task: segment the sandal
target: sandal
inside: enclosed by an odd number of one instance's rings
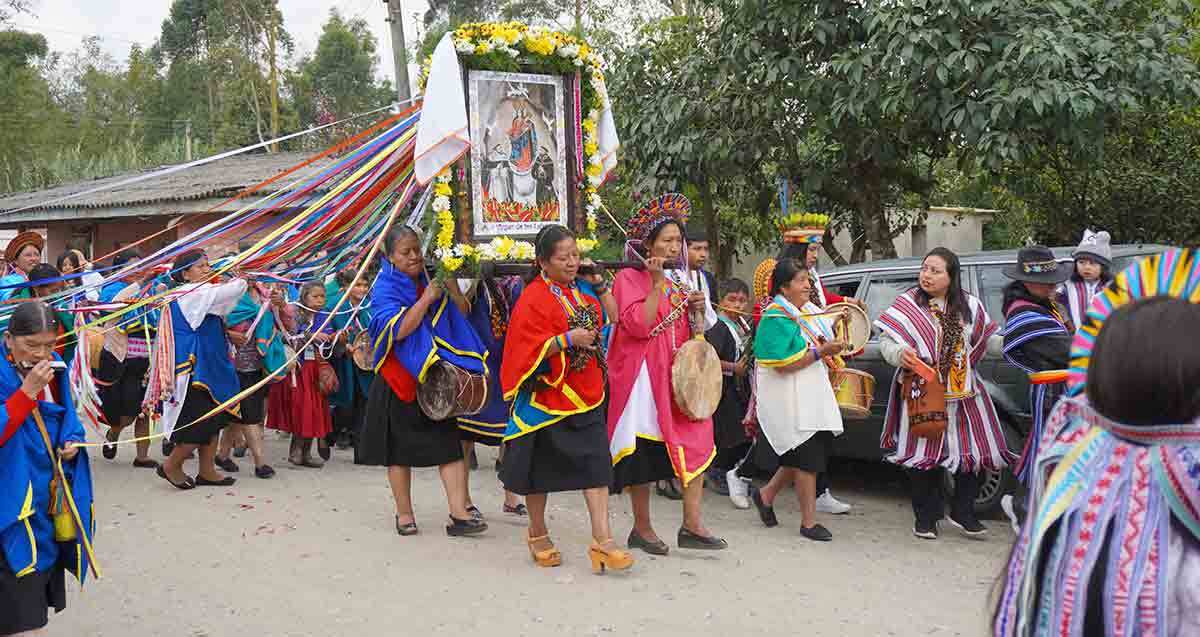
[[[525,504],[521,503],[513,506],[506,504],[503,505],[503,512],[505,513],[524,517],[528,515],[528,510]]]
[[[555,567],[561,565],[562,561],[562,557],[559,551],[554,545],[548,534],[537,537],[531,537],[527,538],[527,542],[530,553],[536,565],[542,567]],[[539,550],[535,548],[535,544],[544,541],[550,548]]]
[[[189,477],[185,477],[183,481],[177,483],[168,476],[160,464],[156,472],[159,477],[169,482],[176,488],[180,490],[187,490],[194,489],[196,486],[195,482]]]
[[[484,521],[471,518],[463,520],[450,516],[450,523],[445,526],[447,535],[453,537],[458,537],[474,535],[482,533],[488,529],[488,525]]]
[[[472,519],[480,521],[484,521],[484,517],[480,509],[473,505],[469,505],[466,509],[469,514],[470,514]]]
[[[232,459],[217,457],[214,462],[217,467],[228,473],[235,473],[239,471],[239,467]]]
[[[269,479],[276,475],[275,470],[269,465],[264,464],[255,468],[255,476],[260,479]]]
[[[415,521],[403,524],[399,523],[399,518],[397,515],[395,519],[396,523],[396,530],[399,536],[411,536],[416,535],[420,532]]]
[[[634,562],[634,558],[629,552],[619,549],[611,538],[602,542],[598,542],[594,539],[588,551],[594,574],[603,574],[606,570],[621,571],[630,568]]]

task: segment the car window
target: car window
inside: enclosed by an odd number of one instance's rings
[[[1004,276],[1002,271],[1003,265],[982,265],[975,267],[978,272],[981,295],[986,310],[993,321],[1002,328],[1005,324],[1004,315],[1002,311],[1003,299],[1003,289],[1011,280]]]
[[[899,295],[916,285],[918,276],[917,272],[912,273],[876,275],[872,276],[868,285],[866,295],[864,300],[867,306],[869,316],[872,322],[872,338],[878,338],[878,329],[874,326],[874,322],[895,300]]]
[[[831,292],[840,296],[851,298],[857,297],[858,288],[861,286],[862,280],[859,276],[852,279],[828,281],[822,278],[822,284],[827,292]]]

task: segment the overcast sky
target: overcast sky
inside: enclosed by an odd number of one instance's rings
[[[13,20],[15,28],[42,33],[47,39],[52,50],[65,52],[77,48],[84,37],[93,35],[100,36],[104,49],[120,61],[124,61],[133,42],[148,48],[159,36],[162,22],[169,14],[170,0],[32,0],[32,14],[21,14]],[[285,27],[295,40],[297,57],[313,51],[330,9],[335,7],[345,17],[363,17],[372,28],[379,43],[379,71],[382,77],[393,79],[390,31],[386,18],[387,8],[383,0],[279,0]],[[421,34],[416,31],[419,19],[428,7],[426,0],[404,0],[407,38],[412,42]]]

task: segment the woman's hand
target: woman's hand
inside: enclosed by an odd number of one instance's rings
[[[60,459],[67,461],[73,460],[78,453],[79,449],[74,443],[70,442],[57,451]]]
[[[49,360],[45,360],[38,363],[26,373],[20,388],[29,398],[36,401],[39,397],[44,389],[54,379],[54,371]]]
[[[587,350],[592,350],[598,335],[595,331],[583,328],[576,328],[569,331],[567,335],[571,346]]]
[[[227,330],[227,336],[231,343],[236,347],[243,347],[249,342],[250,338],[248,331],[246,332],[242,332],[235,330]]]
[[[428,285],[427,285],[422,295],[421,300],[431,304],[440,299],[445,292],[443,284],[437,281],[433,281]]]
[[[837,355],[838,354],[846,349],[846,343],[836,339],[835,341],[825,342],[818,346],[818,355],[823,358],[829,356]]]
[[[645,261],[646,269],[650,274],[653,281],[657,286],[665,282],[665,274],[664,269],[665,259],[656,257],[651,257]]]
[[[688,300],[689,308],[694,311],[701,311],[705,309],[707,297],[701,292],[693,292],[688,295]]]
[[[323,332],[319,332],[313,335],[313,340],[318,343],[322,344],[327,343],[332,339],[331,335]]]
[[[924,363],[923,362],[912,348],[906,348],[903,352],[901,360],[901,364],[903,368],[912,370]]]
[[[738,377],[742,377],[746,375],[747,371],[747,367],[744,361],[740,360],[734,364],[733,371],[734,375]]]

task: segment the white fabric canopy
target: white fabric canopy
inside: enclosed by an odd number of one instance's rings
[[[461,69],[451,33],[446,33],[438,44],[432,57],[431,67],[418,126],[415,153],[416,161],[415,170],[417,182],[424,187],[440,172],[467,152],[470,148],[466,102]]]

